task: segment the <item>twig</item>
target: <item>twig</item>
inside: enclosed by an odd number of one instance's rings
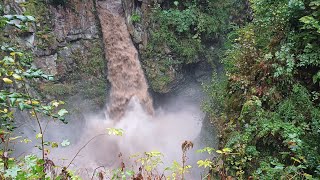
[[[91,180],[93,180],[95,172],[96,172],[96,170],[102,167],[103,167],[105,166],[100,166],[96,168],[95,168],[91,178]]]
[[[38,124],[39,129],[41,134],[41,141],[42,155],[42,159],[45,160],[45,156],[44,141],[44,136],[41,124],[37,114],[34,108],[32,109]]]
[[[99,134],[93,137],[85,144],[81,147],[72,159],[66,168],[67,169],[68,169],[70,165],[71,165],[74,160],[78,155],[91,141],[100,136],[106,135],[108,134]]]
[[[41,140],[42,160],[45,162],[45,156],[44,141],[44,135],[40,121],[36,111],[34,107],[35,106],[32,106],[32,110],[37,122],[41,135]],[[31,95],[28,88],[27,87],[25,83],[24,82],[24,86],[27,94],[29,98],[30,103],[32,104],[32,102]],[[43,165],[43,170],[44,174],[41,178],[41,179],[45,179],[45,163]]]

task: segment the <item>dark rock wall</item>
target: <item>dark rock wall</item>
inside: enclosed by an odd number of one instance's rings
[[[4,2],[5,14],[20,14],[31,15],[35,17],[37,22],[31,26],[30,30],[22,36],[11,35],[13,44],[19,44],[23,49],[32,50],[34,57],[34,64],[49,74],[55,75],[55,82],[42,82],[34,86],[48,99],[56,98],[65,100],[73,96],[89,100],[92,106],[103,107],[105,103],[108,86],[106,78],[106,61],[104,55],[100,32],[100,28],[95,9],[95,5],[93,0],[89,0],[85,2],[82,0],[71,0],[63,6],[50,4],[45,1],[29,0],[9,0]]]

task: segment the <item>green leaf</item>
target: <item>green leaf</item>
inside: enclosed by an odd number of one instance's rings
[[[37,133],[39,134],[36,134],[36,139],[42,138],[43,135],[41,133]]]
[[[19,75],[15,74],[13,74],[14,79],[17,80],[21,81],[22,79],[23,78]]]
[[[25,108],[25,104],[21,102],[18,104],[18,106],[19,110],[23,111]]]
[[[302,175],[308,180],[312,180],[313,179],[312,175],[305,173]]]
[[[22,15],[15,15],[16,18],[24,22],[27,21],[27,17]]]
[[[1,93],[0,94],[0,103],[2,100],[2,102],[6,100],[7,96],[5,94]]]
[[[14,24],[17,28],[22,29],[26,28],[25,27],[24,25]]]
[[[33,167],[37,165],[37,157],[34,155],[29,155],[25,156],[25,161],[28,167]]]
[[[28,142],[33,142],[31,140],[26,138],[27,139],[22,139],[24,140],[20,141],[26,144],[30,143]]]
[[[59,116],[63,116],[69,112],[65,109],[60,109],[62,110],[59,110],[58,114]]]
[[[130,170],[127,170],[126,173],[129,177],[132,177],[134,175],[134,171]]]
[[[19,110],[23,111],[25,109],[32,109],[32,106],[28,104],[22,103],[24,102],[19,102],[18,106]],[[20,98],[17,100],[22,100]],[[11,101],[11,98],[10,99]]]
[[[4,63],[6,64],[10,64],[14,63],[14,59],[13,58],[9,56],[5,56],[3,60]]]
[[[10,98],[17,98],[22,97],[21,94],[15,93],[13,93],[7,96]]]
[[[110,135],[122,136],[124,131],[122,130],[124,129],[111,128],[107,128],[109,136]]]
[[[10,20],[14,18],[14,15],[5,15],[2,17],[8,18],[6,19]]]
[[[17,166],[15,166],[11,168],[6,170],[5,173],[5,175],[4,176],[8,178],[11,177],[11,178],[15,178],[18,174],[18,173],[21,169]]]
[[[207,159],[205,160],[201,160],[197,161],[198,167],[204,167],[205,168],[210,167],[211,168],[213,164],[213,162]]]
[[[62,144],[61,142],[62,147],[65,147],[70,145],[70,143],[68,139],[64,140],[63,140]]]
[[[3,81],[7,84],[12,84],[14,82],[8,78],[3,78]]]
[[[52,148],[57,148],[58,147],[58,143],[56,142],[52,142],[51,145]]]
[[[26,18],[30,21],[35,22],[37,20],[32,16],[26,16]]]
[[[229,148],[223,148],[222,151],[225,152],[230,152],[233,151]]]
[[[52,81],[54,80],[54,77],[52,76],[48,76],[47,80]]]
[[[18,98],[9,98],[10,104],[12,106],[14,106],[17,99]]]

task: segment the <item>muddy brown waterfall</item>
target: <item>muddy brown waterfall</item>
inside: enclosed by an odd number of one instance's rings
[[[124,115],[126,107],[133,96],[137,97],[144,108],[149,114],[153,114],[153,104],[148,92],[148,86],[138,57],[138,53],[132,41],[125,22],[125,19],[121,0],[98,0],[96,6],[101,25],[105,47],[105,51],[108,62],[108,80],[110,81],[111,85],[110,99],[107,111],[111,119],[119,120]]]

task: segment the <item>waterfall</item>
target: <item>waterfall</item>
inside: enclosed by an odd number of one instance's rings
[[[147,82],[138,57],[138,53],[132,41],[125,22],[125,18],[122,5],[120,0],[108,0],[104,1],[97,1],[97,10],[101,25],[106,56],[108,60],[108,80],[110,81],[111,85],[110,99],[107,111],[111,119],[119,120],[124,115],[126,107],[133,96],[137,97],[146,112],[152,115],[154,112],[152,99],[149,95]]]

